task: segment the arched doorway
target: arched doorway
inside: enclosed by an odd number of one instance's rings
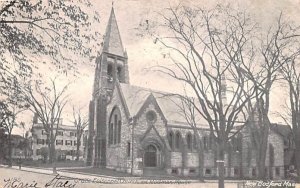
[[[158,165],[158,150],[156,146],[152,144],[151,144],[147,146],[144,153],[144,166],[147,167],[157,167]]]

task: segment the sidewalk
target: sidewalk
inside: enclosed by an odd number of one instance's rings
[[[30,167],[26,166],[27,167],[22,167],[20,171],[24,171],[42,174],[50,175],[54,177],[58,174],[63,177],[67,177],[73,179],[77,179],[80,181],[90,182],[94,182],[102,184],[126,184],[130,183],[139,184],[166,184],[164,183],[170,184],[168,183],[182,184],[197,183],[209,185],[211,184],[215,184],[219,181],[217,180],[205,180],[205,182],[201,182],[198,180],[187,180],[178,178],[178,179],[167,179],[162,178],[158,179],[154,177],[152,178],[145,179],[145,177],[139,177],[131,176],[133,177],[123,176],[112,176],[96,174],[80,172],[69,171],[61,169],[57,169],[57,174],[53,174],[52,169],[46,168],[48,169],[34,167]],[[225,183],[234,184],[236,185],[245,182],[245,180],[225,180]],[[5,168],[19,170],[19,166],[13,166],[10,168],[4,165],[0,165],[0,168]],[[300,186],[298,183],[296,187]]]
[[[106,183],[113,184],[120,184],[118,183],[126,184],[131,183],[140,184],[144,184],[171,183],[182,184],[193,183],[198,183],[201,181],[195,180],[175,180],[165,179],[167,180],[161,179],[144,179],[141,177],[118,177],[95,174],[90,174],[79,172],[73,172],[62,170],[57,170],[57,174],[53,174],[53,170],[48,168],[46,169],[33,167],[29,167],[25,166],[27,167],[21,167],[21,171],[25,171],[48,175],[55,176],[58,174],[61,176],[76,179],[83,181],[95,182],[99,183],[108,184]],[[12,166],[11,169],[19,170],[19,166]],[[8,168],[7,166],[1,165],[0,164],[0,168]]]
[[[61,176],[77,179],[86,180],[97,180],[107,182],[105,181],[110,182],[113,180],[119,180],[120,178],[110,176],[98,175],[88,174],[69,172],[61,170],[57,170],[57,175],[58,174]],[[38,173],[43,174],[51,175],[55,176],[56,174],[53,174],[53,173],[52,169],[47,168],[47,169],[32,167],[23,167],[22,165],[21,170],[21,171],[25,171]],[[12,166],[11,169],[15,169],[19,170],[19,166]],[[2,165],[0,165],[0,166],[0,167],[7,168],[9,167]]]

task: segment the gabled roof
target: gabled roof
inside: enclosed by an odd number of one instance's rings
[[[275,131],[275,132],[279,134],[285,138],[289,138],[291,136],[292,132],[291,127],[287,125],[280,124],[274,123],[272,123],[271,129]]]
[[[102,51],[104,52],[108,52],[108,53],[124,57],[124,50],[121,39],[120,34],[117,23],[114,11],[114,10],[112,7],[110,17],[107,25],[106,32],[104,38],[103,47]]]
[[[187,121],[184,116],[180,107],[181,101],[178,97],[170,93],[162,92],[140,87],[122,83],[119,84],[119,85],[123,100],[125,101],[127,108],[129,112],[130,116],[136,116],[148,97],[152,94],[160,108],[169,125],[174,125],[191,127],[187,123]],[[198,114],[196,114],[196,118],[197,126],[200,127],[208,128],[208,125],[205,119]]]
[[[161,117],[165,124],[167,123],[167,119],[165,118],[164,114],[161,109],[159,105],[158,104],[156,99],[152,93],[150,93],[150,94],[147,98],[142,106],[139,110],[137,114],[135,115],[138,117],[142,114],[145,109],[150,105],[148,104],[152,104],[154,105],[156,110],[161,116]]]

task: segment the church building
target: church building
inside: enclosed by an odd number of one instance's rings
[[[89,131],[87,155],[86,163],[90,166],[108,168],[141,176],[152,174],[159,175],[192,176],[198,175],[200,169],[205,177],[214,177],[218,175],[215,144],[211,136],[209,126],[202,117],[196,117],[197,125],[196,130],[191,127],[180,113],[179,106],[175,103],[179,100],[171,96],[165,97],[166,93],[135,86],[130,84],[129,74],[130,62],[123,46],[115,14],[112,7],[100,55],[96,58],[96,64],[92,99],[89,108]],[[255,152],[251,146],[251,139],[246,128],[231,141],[232,147],[225,153],[225,177],[242,177],[255,178],[258,174],[255,161]],[[269,178],[278,179],[283,178],[284,154],[282,137],[274,131],[270,130],[266,161],[266,171]],[[199,133],[203,146],[202,154],[204,158],[203,168],[199,168],[199,159],[200,153],[196,142],[195,131]]]

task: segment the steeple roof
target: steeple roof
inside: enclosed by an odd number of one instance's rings
[[[114,11],[114,9],[112,6],[110,17],[107,25],[106,32],[104,38],[103,48],[103,52],[107,52],[112,54],[117,55],[124,57],[124,50],[121,39],[120,34],[117,23]]]

